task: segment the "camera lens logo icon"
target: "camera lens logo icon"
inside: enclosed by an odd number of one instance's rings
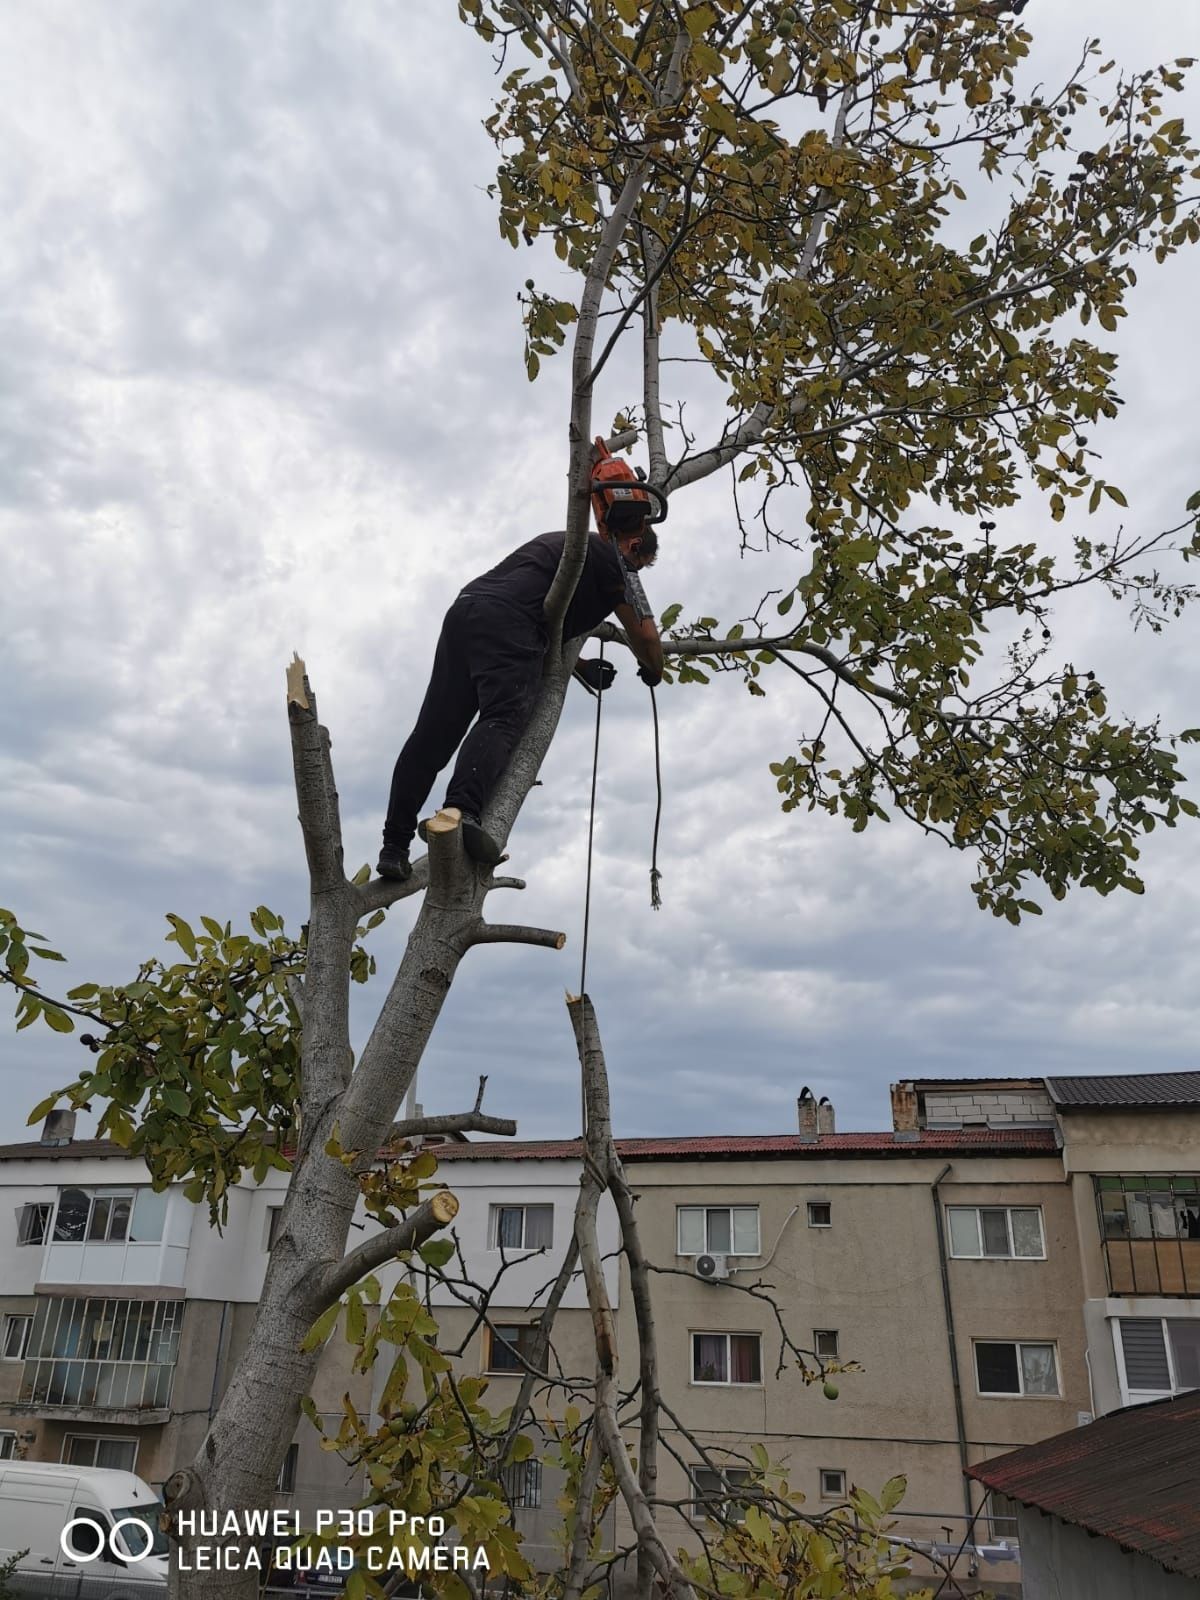
[[[78,1515],[67,1522],[60,1535],[60,1548],[68,1559],[80,1564],[86,1564],[106,1556],[125,1565],[137,1564],[145,1560],[152,1552],[154,1540],[150,1530],[140,1517],[129,1516],[118,1519],[110,1532],[105,1525],[90,1517]],[[134,1535],[117,1544],[117,1533],[126,1528],[135,1529]],[[87,1530],[76,1543],[72,1533],[77,1529]]]

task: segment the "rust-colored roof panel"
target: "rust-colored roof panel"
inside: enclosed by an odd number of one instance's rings
[[[1172,1399],[1126,1408],[1094,1422],[970,1467],[969,1475],[989,1487],[1118,1545],[1121,1549],[1146,1556],[1169,1571],[1200,1579],[1200,1389]]]
[[[906,1157],[951,1154],[1053,1155],[1058,1150],[1053,1129],[1034,1128],[922,1130],[915,1139],[900,1139],[892,1132],[840,1133],[807,1140],[797,1135],[708,1135],[668,1138],[630,1138],[616,1140],[618,1151],[624,1161],[677,1160],[712,1158],[762,1160],[804,1158]],[[504,1141],[486,1140],[437,1150],[439,1160],[480,1159],[580,1159],[580,1141]]]
[[[997,1155],[1053,1155],[1057,1148],[1054,1130],[1042,1127],[923,1130],[914,1136],[900,1137],[890,1132],[839,1133],[806,1140],[797,1135],[712,1135],[617,1139],[617,1149],[625,1161],[705,1159],[754,1159],[912,1157],[960,1154]],[[493,1159],[516,1160],[580,1160],[579,1140],[522,1141],[489,1139],[435,1146],[438,1161]],[[105,1157],[128,1160],[131,1153],[107,1139],[86,1139],[59,1146],[45,1145],[37,1141],[0,1146],[0,1161]]]

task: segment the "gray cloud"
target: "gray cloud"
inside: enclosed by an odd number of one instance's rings
[[[118,979],[160,946],[164,911],[237,917],[261,901],[302,922],[306,900],[281,699],[283,665],[295,648],[307,657],[334,743],[350,862],[374,860],[390,765],[419,703],[440,615],[462,580],[562,514],[565,366],[525,384],[516,292],[530,270],[554,284],[558,263],[501,243],[486,193],[494,158],[479,125],[493,89],[488,55],[440,3],[195,5],[141,1],[102,16],[76,4],[8,13],[0,113],[0,190],[9,224],[0,247],[0,524],[5,692],[0,703],[0,897],[72,955],[65,980]],[[648,868],[654,799],[646,696],[627,667],[605,709],[589,987],[601,1012],[622,1133],[790,1129],[801,1083],[834,1097],[842,1127],[884,1125],[888,1079],[918,1072],[1084,1071],[1193,1066],[1200,939],[1192,839],[1158,832],[1145,841],[1146,898],[1073,899],[1016,931],[973,908],[969,863],[897,824],[853,838],[837,820],[780,813],[767,762],[789,751],[810,713],[786,681],[755,702],[732,680],[660,694],[665,766],[662,911],[649,910]],[[561,992],[577,983],[592,702],[577,694],[512,842],[514,867],[530,880],[515,915],[569,932],[567,951],[478,950],[463,967],[421,1074],[426,1106],[461,1106],[487,1071],[492,1109],[518,1115],[525,1136],[560,1136],[578,1127],[578,1092]],[[1094,439],[1130,499],[1130,525],[1165,526],[1197,483],[1189,447],[1200,330],[1194,259],[1145,271],[1121,334],[1123,416]],[[795,574],[788,552],[740,559],[725,484],[708,483],[675,506],[650,585],[654,601],[733,620]],[[1115,706],[1177,724],[1198,720],[1188,625],[1131,640],[1113,603],[1086,595],[1059,609],[1065,652],[1109,682]],[[1037,70],[1052,82],[1085,33],[1098,32],[1131,64],[1181,53],[1186,29],[1168,0],[1129,8],[1072,1],[1037,19]],[[35,1029],[0,1034],[5,1134],[17,1134],[25,1108],[76,1068],[79,1045]],[[360,1043],[414,913],[401,905],[375,937],[382,974],[354,1006]],[[615,366],[600,418],[632,398],[630,370]],[[1046,535],[1033,503],[1014,512],[1013,529]],[[688,411],[701,429],[721,414],[698,392]]]

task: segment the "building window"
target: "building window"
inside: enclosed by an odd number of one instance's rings
[[[1045,1259],[1045,1250],[1041,1208],[973,1207],[948,1206],[947,1210],[952,1256],[958,1258],[1025,1259]]]
[[[692,1382],[698,1384],[727,1385],[756,1385],[761,1383],[761,1338],[760,1334],[700,1332],[692,1334]]]
[[[502,1470],[501,1479],[504,1492],[510,1506],[514,1509],[539,1509],[542,1502],[542,1463],[535,1458],[515,1463]]]
[[[1106,1240],[1143,1239],[1200,1240],[1200,1178],[1195,1175],[1106,1176],[1096,1180],[1103,1236]]]
[[[24,1359],[33,1320],[32,1314],[9,1314],[4,1317],[3,1332],[2,1359],[12,1361],[20,1361]]]
[[[1057,1396],[1060,1392],[1054,1344],[1039,1342],[976,1342],[974,1346],[978,1393],[986,1395]]]
[[[818,1358],[835,1359],[839,1356],[839,1335],[837,1330],[815,1330],[813,1335],[814,1343],[814,1353]]]
[[[267,1207],[267,1216],[264,1249],[269,1252],[274,1249],[277,1239],[283,1207],[282,1205],[272,1205]]]
[[[1018,1504],[1002,1492],[992,1490],[989,1499],[989,1522],[992,1539],[1014,1541],[1018,1539]]]
[[[166,1204],[166,1193],[157,1194],[149,1186],[138,1190],[99,1190],[92,1192],[79,1189],[64,1189],[59,1196],[52,1237],[55,1243],[107,1242],[160,1242],[162,1235]]]
[[[677,1253],[682,1256],[692,1256],[706,1253],[742,1255],[759,1255],[760,1249],[759,1211],[757,1206],[712,1207],[696,1206],[679,1206],[677,1210]]]
[[[1165,1395],[1200,1388],[1200,1319],[1162,1318],[1120,1318],[1119,1323],[1121,1352],[1127,1390],[1132,1394]]]
[[[536,1250],[550,1247],[553,1242],[553,1207],[547,1204],[525,1205],[500,1205],[492,1204],[489,1215],[489,1247],[493,1249],[513,1249]]]
[[[26,1352],[19,1394],[20,1403],[50,1408],[155,1409],[168,1407],[184,1309],[183,1300],[144,1301],[120,1298],[47,1297],[38,1297]]]
[[[535,1341],[538,1328],[533,1324],[511,1325],[497,1325],[486,1330],[487,1353],[486,1370],[490,1373],[524,1375],[528,1367],[535,1365]],[[544,1365],[537,1370],[545,1371]]]
[[[0,1461],[4,1460],[15,1459],[17,1438],[15,1431],[5,1430],[0,1432]]]
[[[130,1471],[134,1471],[137,1453],[137,1440],[133,1438],[86,1435],[66,1435],[62,1457],[62,1462],[73,1465]]]
[[[832,1227],[831,1203],[827,1201],[808,1201],[807,1206],[808,1226],[813,1227]]]
[[[292,1442],[288,1447],[278,1475],[275,1488],[277,1493],[286,1494],[291,1494],[295,1491],[298,1456],[298,1442]]]
[[[17,1242],[19,1246],[30,1245],[42,1245],[46,1239],[53,1210],[53,1204],[49,1202],[32,1202],[21,1206],[17,1215]]]
[[[694,1521],[709,1518],[729,1522],[742,1523],[752,1498],[751,1494],[737,1494],[737,1490],[750,1483],[752,1475],[749,1469],[734,1467],[718,1469],[699,1465],[688,1468],[695,1494],[689,1511]]]
[[[842,1469],[834,1469],[822,1468],[820,1472],[820,1497],[824,1500],[841,1500],[845,1498],[846,1490],[846,1472]]]

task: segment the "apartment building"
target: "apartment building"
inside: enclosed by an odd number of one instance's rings
[[[1015,1582],[1015,1509],[998,1502],[978,1516],[983,1488],[968,1483],[964,1467],[1071,1428],[1115,1407],[1200,1385],[1200,1073],[1095,1078],[918,1080],[893,1085],[891,1131],[838,1133],[831,1108],[803,1095],[793,1131],[760,1136],[620,1140],[654,1277],[663,1394],[684,1431],[666,1429],[661,1493],[678,1501],[736,1493],[741,1470],[732,1463],[718,1482],[710,1466],[762,1442],[816,1509],[837,1504],[854,1483],[874,1489],[895,1472],[908,1476],[903,1535],[954,1548],[967,1532],[992,1588]],[[0,1147],[0,1177],[11,1222],[0,1226],[0,1452],[131,1466],[155,1483],[195,1450],[248,1333],[284,1179],[236,1189],[223,1235],[175,1188],[154,1197],[143,1165],[105,1142],[76,1140],[50,1126],[42,1141]],[[579,1142],[467,1142],[441,1148],[441,1176],[461,1200],[455,1231],[474,1281],[495,1284],[489,1321],[481,1325],[458,1291],[433,1290],[445,1344],[461,1345],[460,1367],[487,1375],[494,1410],[515,1396],[522,1352],[569,1233],[580,1168]],[[303,1423],[278,1490],[302,1511],[352,1503],[358,1485]],[[519,1477],[519,1519],[540,1562],[557,1559],[554,1470],[535,1461]],[[557,1320],[553,1372],[590,1373],[591,1321],[577,1280]],[[349,1376],[346,1345],[331,1341],[318,1378],[317,1408],[334,1415],[348,1386],[361,1412],[372,1410],[371,1378]],[[839,1378],[836,1400],[803,1381],[781,1345],[775,1307],[794,1343],[864,1370]],[[634,1359],[633,1318],[611,1209],[603,1208],[601,1239],[625,1362]],[[538,1402],[543,1414],[562,1405],[562,1391],[549,1386]],[[624,1543],[629,1530],[618,1513],[610,1537]]]

